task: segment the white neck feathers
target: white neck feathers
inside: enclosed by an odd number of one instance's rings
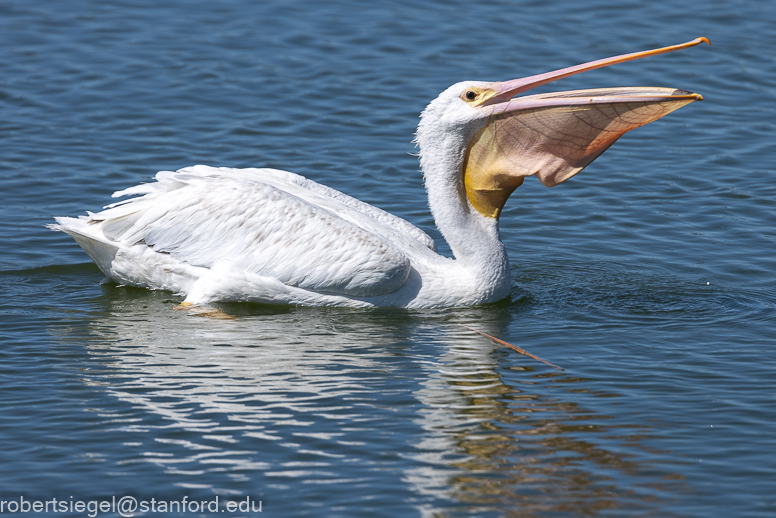
[[[484,282],[498,284],[508,281],[508,261],[504,247],[499,238],[498,219],[484,216],[471,206],[466,195],[463,183],[462,165],[468,143],[473,136],[488,121],[474,118],[469,119],[444,117],[448,113],[441,97],[432,102],[422,114],[416,135],[416,142],[419,148],[420,162],[424,177],[431,211],[438,228],[448,243],[458,263],[473,273]]]

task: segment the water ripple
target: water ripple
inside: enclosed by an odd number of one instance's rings
[[[487,3],[475,6],[458,2],[367,4],[352,2],[102,2],[67,0],[44,5],[14,0],[0,4],[1,189],[5,196],[0,208],[0,372],[2,399],[0,480],[7,494],[111,495],[121,488],[139,495],[250,495],[266,499],[268,512],[286,516],[445,516],[710,515],[771,516],[773,400],[770,396],[776,272],[773,152],[776,68],[766,49],[776,47],[774,11],[767,3],[737,0],[702,4],[624,1]],[[233,321],[197,319],[173,310],[180,297],[108,284],[69,237],[45,229],[55,215],[78,215],[108,203],[111,192],[152,179],[154,172],[196,164],[279,167],[308,176],[408,219],[440,238],[427,208],[412,138],[419,112],[440,90],[462,79],[500,80],[537,73],[617,53],[675,43],[703,34],[714,44],[565,79],[547,90],[655,84],[699,91],[706,100],[626,136],[578,176],[554,190],[529,179],[513,196],[502,215],[501,232],[513,263],[512,300],[479,308],[422,312],[357,312],[224,304]],[[459,327],[469,324],[566,367],[561,374]]]

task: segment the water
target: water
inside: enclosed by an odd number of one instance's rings
[[[776,237],[774,150],[776,11],[768,2],[492,2],[394,2],[382,4],[298,2],[10,1],[0,4],[0,190],[0,344],[0,496],[7,501],[94,501],[131,496],[140,501],[218,500],[221,507],[250,498],[269,516],[773,516],[776,511],[775,401]],[[363,311],[226,305],[234,320],[200,319],[172,309],[180,296],[110,285],[71,239],[43,228],[54,215],[76,215],[106,205],[112,192],[148,180],[156,171],[198,164],[277,167],[297,172],[402,216],[438,237],[429,214],[411,140],[419,112],[440,90],[463,79],[503,80],[623,53],[686,41],[704,35],[714,44],[569,78],[544,90],[643,85],[668,86],[700,92],[706,99],[625,137],[583,173],[554,190],[529,180],[511,197],[501,221],[513,266],[511,299],[490,306],[446,311]],[[565,367],[561,373],[460,328],[461,322],[502,338]]]

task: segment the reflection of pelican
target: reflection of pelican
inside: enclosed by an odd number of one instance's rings
[[[327,187],[291,173],[265,169],[219,169],[201,166],[157,174],[156,183],[140,185],[114,195],[142,195],[81,219],[59,218],[53,227],[72,235],[107,276],[120,283],[186,293],[186,303],[233,300],[315,305],[433,307],[479,304],[505,298],[510,289],[508,260],[498,232],[498,217],[508,197],[527,177],[536,174],[544,185],[555,186],[579,172],[626,132],[653,121],[701,97],[698,93],[662,88],[610,88],[513,97],[535,87],[588,70],[697,45],[706,39],[700,38],[684,44],[600,60],[544,74],[503,82],[464,82],[453,85],[427,106],[416,135],[432,213],[456,259],[436,255],[434,240],[409,223]]]
[[[81,379],[97,392],[88,409],[100,417],[93,424],[122,445],[99,471],[158,481],[157,492],[196,488],[207,493],[253,495],[262,487],[278,516],[300,515],[300,505],[349,506],[374,504],[374,495],[386,490],[382,515],[487,516],[518,508],[520,517],[574,511],[585,516],[627,502],[641,509],[656,509],[683,489],[665,454],[649,448],[650,425],[639,412],[609,413],[626,404],[629,398],[602,389],[599,381],[517,365],[507,351],[501,351],[464,329],[444,322],[473,321],[488,333],[501,334],[514,316],[502,305],[417,313],[332,311],[312,308],[239,307],[253,313],[236,320],[200,319],[169,310],[169,294],[107,286],[105,294],[89,301],[91,310],[85,318],[74,315],[48,329],[67,344],[84,343],[91,360],[85,363]],[[306,491],[299,499],[281,498],[290,488]],[[354,500],[367,493],[370,501]]]

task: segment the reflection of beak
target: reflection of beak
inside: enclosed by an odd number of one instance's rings
[[[524,177],[535,175],[547,186],[554,186],[565,181],[586,167],[626,132],[656,120],[685,105],[703,98],[699,94],[675,89],[651,87],[612,88],[539,94],[513,98],[517,94],[571,75],[611,65],[678,50],[709,41],[705,38],[699,38],[683,44],[609,58],[529,77],[488,85],[494,93],[480,104],[478,108],[489,113],[488,123],[470,140],[464,163],[464,183],[467,195],[473,207],[485,216],[497,218],[511,193],[522,184]]]
[[[639,59],[671,52],[695,46],[703,42],[710,43],[704,36],[682,44],[651,50],[627,54],[598,60],[537,75],[496,83],[496,93],[485,102],[483,106],[504,102],[509,100],[513,97],[531,89],[580,73]]]

